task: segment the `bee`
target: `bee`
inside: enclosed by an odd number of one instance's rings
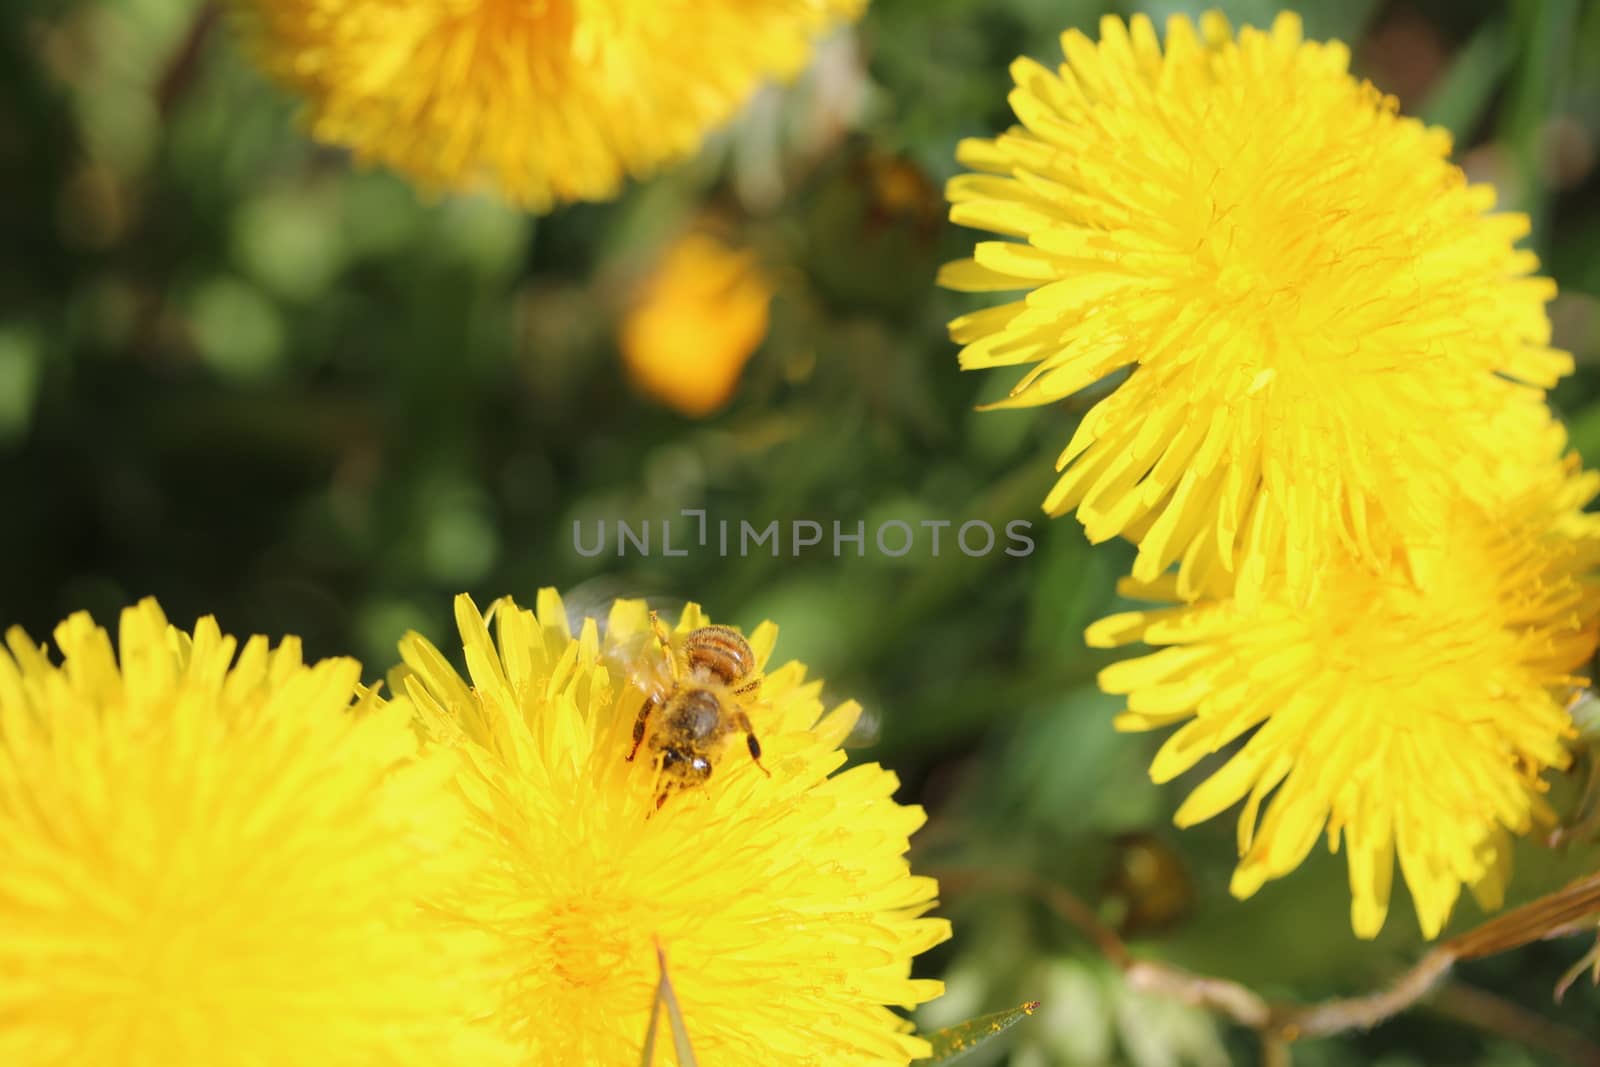
[[[1137,936],[1171,928],[1183,920],[1193,908],[1195,891],[1192,879],[1182,857],[1168,844],[1155,834],[1137,832],[1119,835],[1114,841],[1115,857],[1103,888],[1107,898],[1120,913],[1114,924],[1122,936]]]
[[[762,749],[745,708],[760,699],[762,677],[756,668],[755,654],[744,637],[729,626],[709,625],[690,632],[682,639],[681,650],[674,650],[671,636],[655,611],[650,612],[651,625],[664,657],[665,684],[641,686],[647,694],[633,725],[632,747],[626,758],[631,763],[645,747],[664,778],[656,806],[658,810],[673,790],[691,788],[708,780],[730,734],[742,731],[750,758],[764,774],[771,775],[761,761]]]

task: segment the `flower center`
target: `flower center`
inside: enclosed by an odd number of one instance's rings
[[[587,988],[605,983],[620,970],[639,948],[638,942],[649,935],[631,908],[621,907],[603,898],[573,897],[553,903],[543,914],[540,921],[555,973],[572,986]]]

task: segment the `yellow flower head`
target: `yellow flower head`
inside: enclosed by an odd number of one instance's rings
[[[687,416],[705,416],[726,405],[738,384],[744,367],[766,335],[773,292],[752,252],[732,249],[711,235],[695,232],[678,239],[667,251],[645,283],[638,301],[621,324],[620,348],[631,379],[643,392]]]
[[[1181,560],[1184,596],[1194,596],[1189,570],[1261,559],[1300,591],[1313,586],[1322,556],[1342,543],[1370,566],[1388,563],[1389,547],[1369,536],[1372,529],[1427,527],[1435,509],[1417,503],[1423,490],[1476,491],[1458,469],[1486,449],[1480,415],[1536,391],[1499,378],[1545,388],[1569,368],[1569,358],[1548,348],[1550,281],[1531,276],[1536,258],[1513,247],[1529,226],[1521,215],[1491,214],[1493,190],[1469,184],[1449,161],[1449,135],[1397,114],[1395,101],[1349,75],[1346,46],[1303,42],[1298,17],[1283,13],[1269,30],[1234,31],[1213,12],[1196,28],[1182,16],[1169,21],[1164,51],[1148,18],[1102,20],[1099,45],[1073,30],[1061,38],[1067,61],[1057,73],[1019,58],[1010,102],[1022,124],[993,140],[964,141],[958,158],[976,171],[949,184],[953,221],[1020,240],[980,242],[973,258],[947,265],[942,283],[965,291],[1028,291],[1023,299],[964,316],[951,324],[964,368],[1033,365],[1000,407],[1050,404],[1118,372],[1129,372],[1088,412],[1058,463],[1065,473],[1045,503],[1052,515],[1075,510],[1093,541],[1124,535],[1140,545],[1134,576],[1148,581]],[[1412,472],[1410,486],[1392,477],[1396,467]]]
[[[1541,773],[1567,765],[1566,740],[1574,735],[1566,703],[1595,649],[1600,593],[1592,573],[1600,551],[1600,518],[1580,513],[1600,480],[1548,459],[1498,511],[1464,503],[1445,515],[1439,540],[1411,547],[1404,563],[1378,575],[1347,556],[1336,560],[1310,602],[1298,603],[1280,585],[1256,602],[1216,600],[1112,616],[1089,628],[1089,642],[1102,647],[1142,641],[1161,649],[1109,667],[1099,677],[1104,690],[1128,696],[1118,726],[1137,731],[1184,723],[1164,744],[1151,767],[1152,778],[1166,782],[1225,749],[1229,756],[1183,803],[1175,819],[1183,827],[1210,818],[1244,798],[1233,892],[1241,898],[1299,866],[1325,827],[1331,848],[1346,847],[1355,932],[1374,937],[1385,922],[1396,855],[1425,936],[1435,937],[1448,919],[1463,884],[1488,908],[1498,907],[1509,870],[1509,834],[1525,833],[1547,815]],[[1169,575],[1154,583],[1129,582],[1124,592],[1149,601],[1176,597]]]
[[[606,199],[616,194],[626,174],[642,175],[694,152],[709,131],[731,117],[764,78],[790,76],[804,66],[813,40],[837,20],[858,16],[866,0],[234,0],[246,16],[246,33],[267,70],[309,102],[312,133],[320,140],[351,147],[361,158],[392,166],[431,190],[485,186],[538,211],[557,201]]]
[[[458,598],[456,614],[471,683],[460,678],[436,649],[416,634],[406,637],[398,680],[420,710],[425,732],[461,749],[460,788],[473,810],[474,833],[494,855],[468,894],[436,905],[496,938],[508,993],[496,1016],[533,1064],[637,1064],[659,974],[657,946],[663,948],[698,1062],[705,1067],[758,1064],[833,1066],[905,1064],[928,1049],[887,1006],[911,1007],[940,993],[939,982],[910,979],[912,957],[949,936],[945,921],[924,917],[935,901],[935,882],[911,875],[904,852],[924,813],[894,802],[895,776],[875,764],[839,770],[846,758],[839,748],[859,713],[852,703],[823,714],[819,686],[794,662],[766,674],[749,714],[770,778],[754,763],[735,734],[704,783],[669,793],[662,805],[658,760],[628,760],[636,715],[646,699],[637,679],[662,657],[641,602],[617,601],[602,635],[592,618],[573,637],[559,596],[546,589],[533,613],[502,602],[495,609],[496,638],[468,597]],[[771,653],[777,629],[766,623],[749,637],[759,670]],[[680,635],[706,624],[692,605],[677,626]]]
[[[0,1063],[36,1065],[121,1064],[130,1067],[249,1067],[317,1063],[341,1067],[504,1062],[468,1022],[478,1007],[455,976],[481,972],[473,945],[417,915],[418,903],[459,876],[460,848],[442,852],[460,808],[450,788],[450,761],[420,757],[407,705],[350,707],[360,668],[348,659],[303,666],[295,638],[273,649],[259,636],[240,647],[207,617],[189,635],[171,627],[149,599],[122,614],[118,651],[86,614],[75,615],[55,630],[61,666],[15,628],[0,653],[0,986]]]

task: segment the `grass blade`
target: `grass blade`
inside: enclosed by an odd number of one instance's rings
[[[660,986],[660,1000],[665,1005],[671,1026],[678,1067],[698,1067],[689,1040],[681,1010],[670,982],[664,949],[658,943],[657,950],[661,973]]]
[[[649,1023],[642,1050],[641,1067],[654,1067],[655,1043],[661,1012],[665,1007],[672,1034],[677,1067],[698,1067],[688,1036],[681,1009],[670,981],[664,949],[658,943],[657,950],[660,972],[660,977],[656,990]]]
[[[657,1030],[663,1001],[660,980],[654,994],[650,1018],[643,1046],[641,1061],[641,1067],[654,1067],[654,1054]],[[666,976],[663,970],[662,979]]]

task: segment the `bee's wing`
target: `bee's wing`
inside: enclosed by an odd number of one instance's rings
[[[856,722],[841,744],[844,749],[870,748],[879,742],[882,732],[882,716],[873,706],[864,706]]]
[[[618,684],[631,683],[647,696],[664,696],[672,687],[672,669],[654,634],[646,632],[629,635],[628,640],[604,644],[599,657]]]
[[[606,643],[613,607],[619,601],[644,601],[649,609],[657,611],[669,630],[675,626],[690,602],[682,598],[670,596],[650,589],[651,582],[614,575],[600,575],[585,580],[561,595],[571,633],[580,633],[585,619],[594,618],[602,643]],[[634,643],[631,636],[623,645]]]
[[[1570,697],[1569,712],[1581,738],[1591,744],[1600,743],[1600,693],[1591,687],[1585,687]]]

